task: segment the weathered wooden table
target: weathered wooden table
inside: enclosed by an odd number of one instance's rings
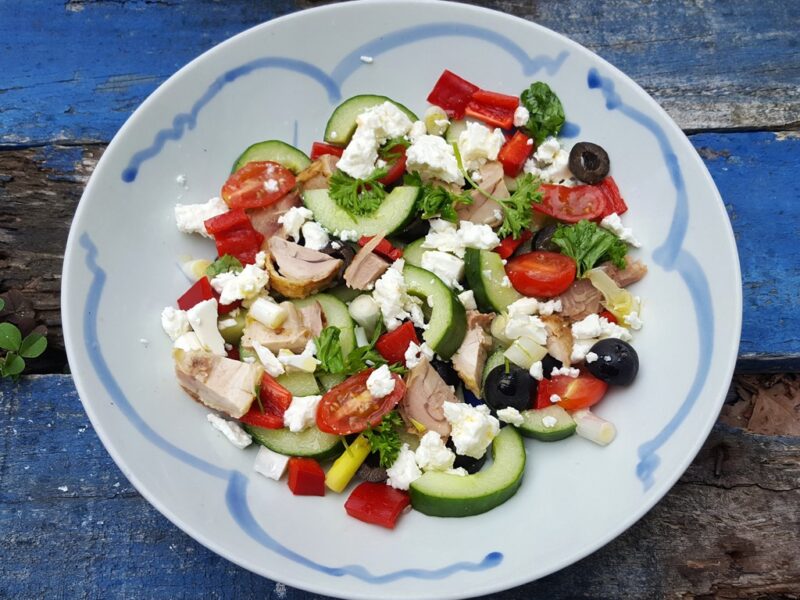
[[[0,382],[0,540],[0,598],[235,597],[317,598],[256,576],[214,555],[170,524],[139,496],[114,465],[91,428],[68,374],[60,328],[59,299],[61,260],[71,217],[86,181],[107,143],[137,105],[180,66],[227,37],[268,19],[319,3],[301,0],[212,2],[0,0],[0,291],[19,290],[31,301],[38,320],[49,327],[50,349],[18,383]],[[800,2],[789,0],[549,1],[493,0],[483,3],[560,31],[600,54],[642,84],[686,131],[719,186],[737,235],[743,272],[745,307],[739,373],[800,371],[800,325],[797,321],[800,283],[800,197],[795,179],[800,169]],[[800,438],[796,380],[783,376],[768,400],[786,412],[763,436],[746,430],[751,407],[740,401],[728,423],[717,425],[701,453],[677,485],[644,519],[602,550],[571,567],[535,583],[500,594],[497,598],[660,598],[665,597],[800,598]],[[763,383],[742,380],[742,389],[755,391],[756,412],[765,406]]]

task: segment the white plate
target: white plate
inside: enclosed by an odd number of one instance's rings
[[[396,1],[332,5],[276,19],[232,38],[181,69],[145,101],[111,142],[85,191],[71,229],[63,274],[63,319],[70,363],[83,404],[107,450],[143,496],[180,528],[212,550],[254,572],[314,592],[350,598],[452,598],[478,595],[522,584],[570,564],[607,543],[637,520],[665,494],[695,456],[716,418],[730,380],[737,352],[741,317],[741,284],[735,243],[721,199],[706,169],[680,129],[642,89],[609,64],[570,40],[524,20],[466,5]],[[349,519],[343,508],[344,496],[292,497],[285,484],[266,480],[251,471],[256,450],[238,451],[205,423],[206,411],[180,391],[173,376],[169,342],[159,327],[159,313],[188,287],[177,263],[180,255],[212,257],[214,244],[177,233],[171,209],[176,202],[201,202],[217,194],[234,158],[249,144],[262,139],[280,138],[305,148],[321,137],[328,116],[341,99],[360,93],[386,94],[421,114],[428,91],[445,67],[488,89],[515,94],[535,80],[546,80],[561,97],[573,135],[604,145],[612,158],[614,176],[631,210],[625,218],[645,245],[638,254],[651,268],[636,290],[645,301],[645,327],[635,338],[643,368],[634,386],[611,394],[595,411],[616,424],[620,435],[605,449],[577,437],[556,444],[528,443],[529,461],[522,488],[508,503],[490,513],[466,519],[436,519],[414,512],[404,516],[394,532]],[[188,190],[175,183],[178,174],[186,174]],[[358,60],[361,55],[373,56],[372,65]]]

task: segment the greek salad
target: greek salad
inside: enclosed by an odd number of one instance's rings
[[[429,516],[460,517],[483,513],[507,501],[521,485],[527,453],[538,442],[551,443],[575,435],[604,446],[614,440],[616,427],[590,410],[614,387],[631,385],[640,367],[631,336],[642,327],[640,298],[628,290],[648,269],[628,252],[640,244],[620,218],[628,209],[614,180],[609,155],[600,145],[583,140],[568,147],[558,137],[566,118],[561,101],[546,82],[536,81],[517,96],[485,90],[446,69],[430,91],[422,118],[394,99],[368,94],[348,98],[336,108],[309,154],[278,139],[253,143],[237,159],[218,196],[203,204],[175,205],[178,230],[207,237],[216,245],[216,260],[192,259],[181,264],[193,283],[160,317],[170,340],[178,383],[194,399],[209,408],[208,423],[239,449],[256,443],[255,471],[276,481],[285,478],[294,495],[348,494],[343,508],[355,518],[392,529],[409,506]]]

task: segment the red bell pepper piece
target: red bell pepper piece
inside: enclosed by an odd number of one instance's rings
[[[227,314],[240,307],[242,303],[242,300],[237,300],[232,303],[228,304],[218,304],[218,314],[221,315]],[[219,302],[219,295],[215,292],[215,296]]]
[[[255,261],[255,255],[259,250],[264,239],[263,235],[256,231],[251,225],[249,229],[238,229],[220,234],[215,237],[218,255],[222,256],[229,254],[235,257],[243,264],[253,264]]]
[[[234,360],[240,360],[240,356],[239,351],[237,346],[231,346],[231,348],[226,350],[227,356],[227,358]]]
[[[274,378],[267,373],[263,373],[259,395],[260,404],[257,400],[252,404],[250,410],[239,421],[255,426],[272,429],[279,429],[284,427],[283,415],[290,405],[292,400],[291,392],[278,383]]]
[[[345,509],[350,516],[368,523],[379,525],[393,530],[398,518],[410,503],[410,497],[407,492],[393,488],[383,483],[363,482],[354,489],[345,503]]]
[[[406,160],[405,146],[398,144],[387,150],[387,162],[389,163],[386,175],[378,180],[382,185],[389,185],[400,179],[405,172]]]
[[[405,363],[405,353],[410,343],[413,342],[418,345],[420,343],[412,322],[407,321],[393,331],[384,334],[380,336],[375,346],[378,351],[390,364],[397,363]]]
[[[344,148],[320,142],[313,142],[310,156],[311,160],[315,160],[324,155],[333,155],[339,157],[343,155]]]
[[[214,298],[214,291],[207,276],[203,276],[184,293],[177,301],[178,307],[182,310],[188,310],[202,301]]]
[[[512,177],[516,177],[521,171],[526,161],[530,156],[534,148],[532,144],[529,144],[530,138],[520,131],[514,133],[513,137],[502,146],[498,154],[498,160],[502,163],[505,174]]]
[[[386,239],[382,239],[372,251],[392,261],[397,260],[403,256],[403,252],[402,249],[396,248]],[[358,240],[358,244],[363,247],[375,236],[363,236]]]
[[[464,117],[466,107],[475,92],[480,90],[480,88],[458,76],[448,70],[445,69],[427,98],[428,102],[441,108],[452,118],[459,119]]]
[[[511,236],[506,237],[501,241],[500,245],[493,250],[498,253],[502,259],[507,259],[525,242],[531,239],[533,235],[531,231],[527,230],[521,232],[519,239],[515,239]]]
[[[216,236],[221,233],[234,230],[252,228],[250,220],[248,216],[242,208],[237,208],[207,220],[203,223],[209,235]]]
[[[477,90],[473,94],[465,108],[465,114],[481,120],[490,125],[506,129],[513,127],[513,119],[515,111],[519,105],[519,98],[516,97],[483,90]]]
[[[604,310],[599,313],[599,316],[605,318],[611,323],[618,324],[618,320],[612,313],[607,310]]]
[[[308,458],[291,457],[288,462],[288,486],[294,495],[300,495],[325,496],[325,474],[323,470],[316,460]]]
[[[601,189],[605,196],[606,200],[606,204],[605,211],[602,217],[615,213],[620,215],[626,212],[628,208],[620,193],[615,181],[612,176],[607,176],[596,186]]]

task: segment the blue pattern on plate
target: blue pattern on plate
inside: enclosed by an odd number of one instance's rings
[[[135,181],[140,167],[146,161],[158,155],[168,140],[180,140],[187,129],[192,130],[196,124],[199,113],[226,85],[241,77],[261,69],[276,68],[290,70],[318,81],[327,91],[329,101],[333,104],[341,99],[341,86],[348,77],[359,68],[364,67],[361,56],[376,56],[398,47],[430,38],[449,36],[467,37],[486,41],[503,49],[519,62],[524,74],[531,75],[542,69],[551,74],[555,74],[570,54],[565,50],[555,57],[544,55],[530,56],[518,44],[492,30],[481,27],[458,23],[432,23],[399,30],[382,36],[362,45],[343,58],[329,76],[318,67],[307,62],[285,57],[273,56],[256,59],[228,71],[216,79],[194,104],[188,113],[180,113],[174,117],[172,127],[159,130],[150,146],[135,153],[120,176],[126,184]],[[576,135],[579,130],[575,124],[569,124],[564,135],[568,137]],[[295,135],[294,146],[298,142]]]
[[[125,417],[147,440],[174,458],[213,477],[227,480],[226,503],[230,514],[246,534],[266,548],[288,559],[325,574],[338,577],[349,575],[368,583],[381,584],[405,578],[412,578],[428,580],[443,579],[462,571],[479,571],[492,568],[502,563],[503,555],[499,552],[490,552],[479,562],[460,561],[437,569],[402,569],[379,575],[373,574],[362,565],[349,565],[333,567],[310,560],[280,543],[267,533],[254,518],[248,506],[246,497],[247,477],[239,471],[216,466],[174,445],[151,428],[138,413],[117,383],[104,358],[97,333],[97,318],[103,290],[107,278],[104,269],[97,263],[98,249],[85,231],[80,237],[80,244],[86,251],[85,264],[93,276],[87,295],[83,316],[83,328],[85,349],[101,384]]]
[[[714,315],[708,279],[699,263],[691,253],[682,247],[689,219],[689,207],[685,184],[677,156],[674,152],[665,132],[655,120],[633,107],[624,103],[617,92],[612,79],[601,76],[597,69],[591,68],[588,73],[587,84],[590,89],[598,89],[603,93],[607,110],[617,110],[652,133],[659,146],[676,192],[676,204],[669,232],[663,244],[653,251],[653,260],[667,271],[678,271],[691,295],[696,317],[700,347],[697,370],[689,390],[682,404],[670,420],[654,438],[642,444],[638,450],[640,461],[635,470],[646,491],[654,482],[654,473],[660,462],[657,452],[667,441],[688,415],[700,394],[707,377],[714,348]]]

